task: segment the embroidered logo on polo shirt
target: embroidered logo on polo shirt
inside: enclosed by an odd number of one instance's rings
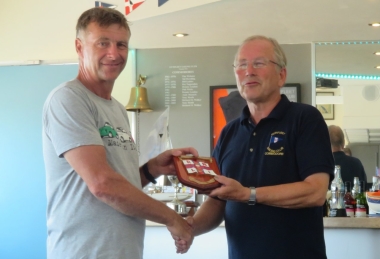
[[[265,155],[280,155],[280,156],[284,155],[284,148],[285,132],[279,131],[277,131],[272,133],[270,139],[269,144],[267,148],[268,152],[265,152]]]

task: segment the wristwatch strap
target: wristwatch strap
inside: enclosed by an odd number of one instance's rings
[[[254,187],[249,187],[250,189],[250,196],[248,201],[248,205],[255,205],[256,203],[256,188]]]
[[[142,167],[142,168],[145,178],[154,184],[158,183],[157,182],[155,179],[150,173],[148,169],[148,163],[145,163]]]

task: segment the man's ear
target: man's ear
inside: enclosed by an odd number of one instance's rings
[[[284,68],[282,68],[280,72],[280,76],[279,85],[283,86],[285,84],[287,76],[287,70],[284,66]]]
[[[79,56],[82,56],[82,49],[83,51],[82,41],[78,38],[76,38],[75,41],[75,45],[76,51]]]

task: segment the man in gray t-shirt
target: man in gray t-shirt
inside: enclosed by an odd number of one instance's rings
[[[159,176],[175,174],[172,157],[187,154],[199,155],[193,148],[185,148],[166,151],[139,168],[138,161],[138,154],[131,132],[128,118],[124,107],[111,96],[114,82],[124,68],[127,61],[130,32],[124,15],[115,10],[104,8],[92,8],[82,14],[77,23],[76,49],[79,57],[79,73],[76,79],[62,84],[53,90],[48,97],[43,108],[43,149],[46,172],[47,198],[47,225],[48,229],[47,254],[48,259],[93,258],[121,259],[131,258],[135,259],[143,258],[143,242],[146,219],[166,225],[177,244],[177,252],[182,253],[186,252],[191,244],[193,238],[190,227],[184,219],[164,204],[149,197],[142,192],[142,187]]]

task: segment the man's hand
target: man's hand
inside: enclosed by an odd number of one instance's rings
[[[214,179],[221,183],[223,185],[220,187],[215,189],[211,192],[210,192],[209,196],[216,197],[223,200],[228,200],[241,202],[245,202],[249,199],[250,193],[250,189],[241,185],[239,182],[233,179],[223,176],[219,175],[214,177]]]
[[[177,248],[176,252],[181,254],[186,253],[189,249],[193,241],[194,236],[192,232],[192,229],[188,222],[178,215],[178,217],[174,220],[173,225],[167,225],[167,227],[175,241],[176,248]]]
[[[179,239],[175,239],[175,245],[177,249],[177,253],[181,253],[182,254],[187,252],[188,251],[193,240],[192,238],[190,245],[185,240]],[[190,227],[193,225],[194,219],[190,216],[189,215],[186,219],[187,222]],[[193,238],[194,238],[193,232],[192,234]]]
[[[173,156],[177,156],[186,155],[190,154],[197,157],[199,156],[197,150],[191,147],[190,147],[185,148],[173,149],[165,151],[149,161],[148,164],[149,171],[154,175],[174,175],[176,174],[175,167],[173,161]]]

